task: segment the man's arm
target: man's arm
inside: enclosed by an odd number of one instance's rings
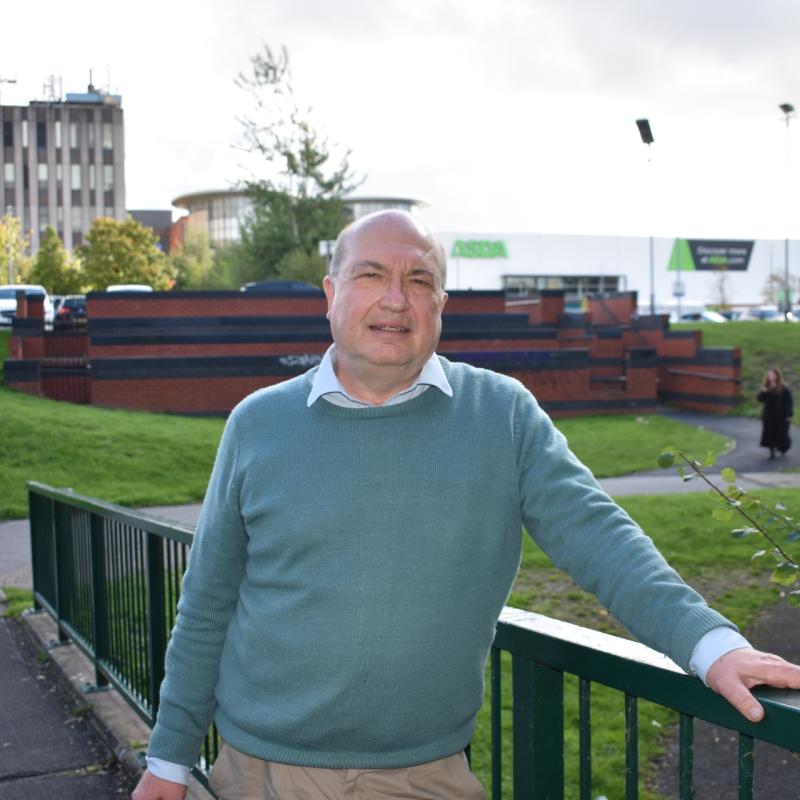
[[[769,685],[777,688],[800,689],[800,666],[789,663],[777,655],[765,653],[749,647],[728,652],[712,664],[707,673],[707,685],[726,699],[744,716],[752,722],[759,722],[765,716],[763,707],[750,692],[751,688],[760,685]]]
[[[520,486],[526,527],[545,552],[584,587],[595,594],[639,639],[669,655],[685,669],[690,670],[690,654],[703,637],[719,626],[734,626],[715,612],[665,564],[650,540],[600,489],[570,454],[563,439],[546,416],[533,406],[522,402],[517,427],[520,444]],[[800,668],[774,656],[740,645],[741,649],[733,649],[718,658],[707,659],[706,683],[749,719],[761,720],[764,710],[749,691],[752,687],[765,684],[779,688],[800,688]]]
[[[131,796],[131,800],[184,800],[187,792],[187,786],[157,777],[146,770],[140,780]]]

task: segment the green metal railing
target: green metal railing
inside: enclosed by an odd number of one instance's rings
[[[723,700],[662,655],[638,643],[508,607],[500,618],[490,660],[491,714],[491,787],[493,800],[503,797],[503,758],[509,747],[513,797],[558,800],[564,797],[565,767],[564,734],[565,674],[577,676],[579,741],[579,800],[592,800],[592,683],[613,688],[624,695],[625,747],[624,797],[628,800],[637,798],[640,784],[638,702],[643,699],[679,712],[679,798],[689,800],[694,796],[693,736],[695,719],[704,719],[738,734],[739,800],[753,798],[753,745],[755,738],[800,752],[800,692],[763,689],[757,692],[767,711],[763,722],[751,725]],[[96,686],[113,684],[132,707],[151,726],[156,718],[166,645],[174,619],[193,528],[33,482],[29,487],[34,602],[47,610],[57,623],[60,641],[72,640],[93,662]],[[219,740],[212,726],[195,772],[202,779],[217,755]],[[511,709],[503,710],[503,682],[511,677]],[[512,714],[511,742],[504,741],[503,717]],[[500,656],[512,665],[504,680]]]

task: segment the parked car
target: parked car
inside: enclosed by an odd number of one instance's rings
[[[740,319],[744,321],[752,321],[757,320],[771,322],[785,322],[785,315],[774,306],[764,306],[762,307],[755,307],[747,308],[742,314]]]
[[[68,295],[63,298],[56,312],[54,320],[54,328],[76,327],[86,325],[86,296],[82,295]]]
[[[43,286],[39,285],[16,284],[0,285],[0,326],[11,326],[17,310],[17,291],[25,291],[27,295],[42,295],[44,299],[44,318],[46,326],[52,326],[54,315],[54,308],[51,298]]]
[[[681,321],[695,321],[721,323],[729,321],[724,315],[712,310],[704,310],[699,312],[691,312],[682,314]]]
[[[121,284],[117,285],[111,285],[106,288],[105,292],[153,292],[154,290],[151,286],[143,284]]]
[[[310,292],[317,293],[321,292],[320,288],[305,282],[292,280],[274,280],[270,281],[262,281],[245,283],[239,288],[242,292],[283,295],[289,293],[306,293]]]

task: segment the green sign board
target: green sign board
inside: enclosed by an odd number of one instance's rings
[[[456,240],[451,251],[451,257],[476,258],[488,259],[497,258],[508,258],[508,253],[504,241],[478,240]]]
[[[723,271],[727,270],[742,271],[747,270],[754,245],[754,241],[712,240],[698,240],[676,239],[674,243],[667,271]]]

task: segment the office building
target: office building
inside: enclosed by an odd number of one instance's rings
[[[121,97],[100,91],[90,84],[85,93],[67,93],[65,99],[32,100],[28,106],[0,106],[0,175],[2,179],[2,213],[20,218],[24,232],[30,239],[30,253],[36,254],[42,234],[49,225],[56,229],[68,251],[82,244],[95,217],[108,217],[119,220],[125,220],[124,131]]]

